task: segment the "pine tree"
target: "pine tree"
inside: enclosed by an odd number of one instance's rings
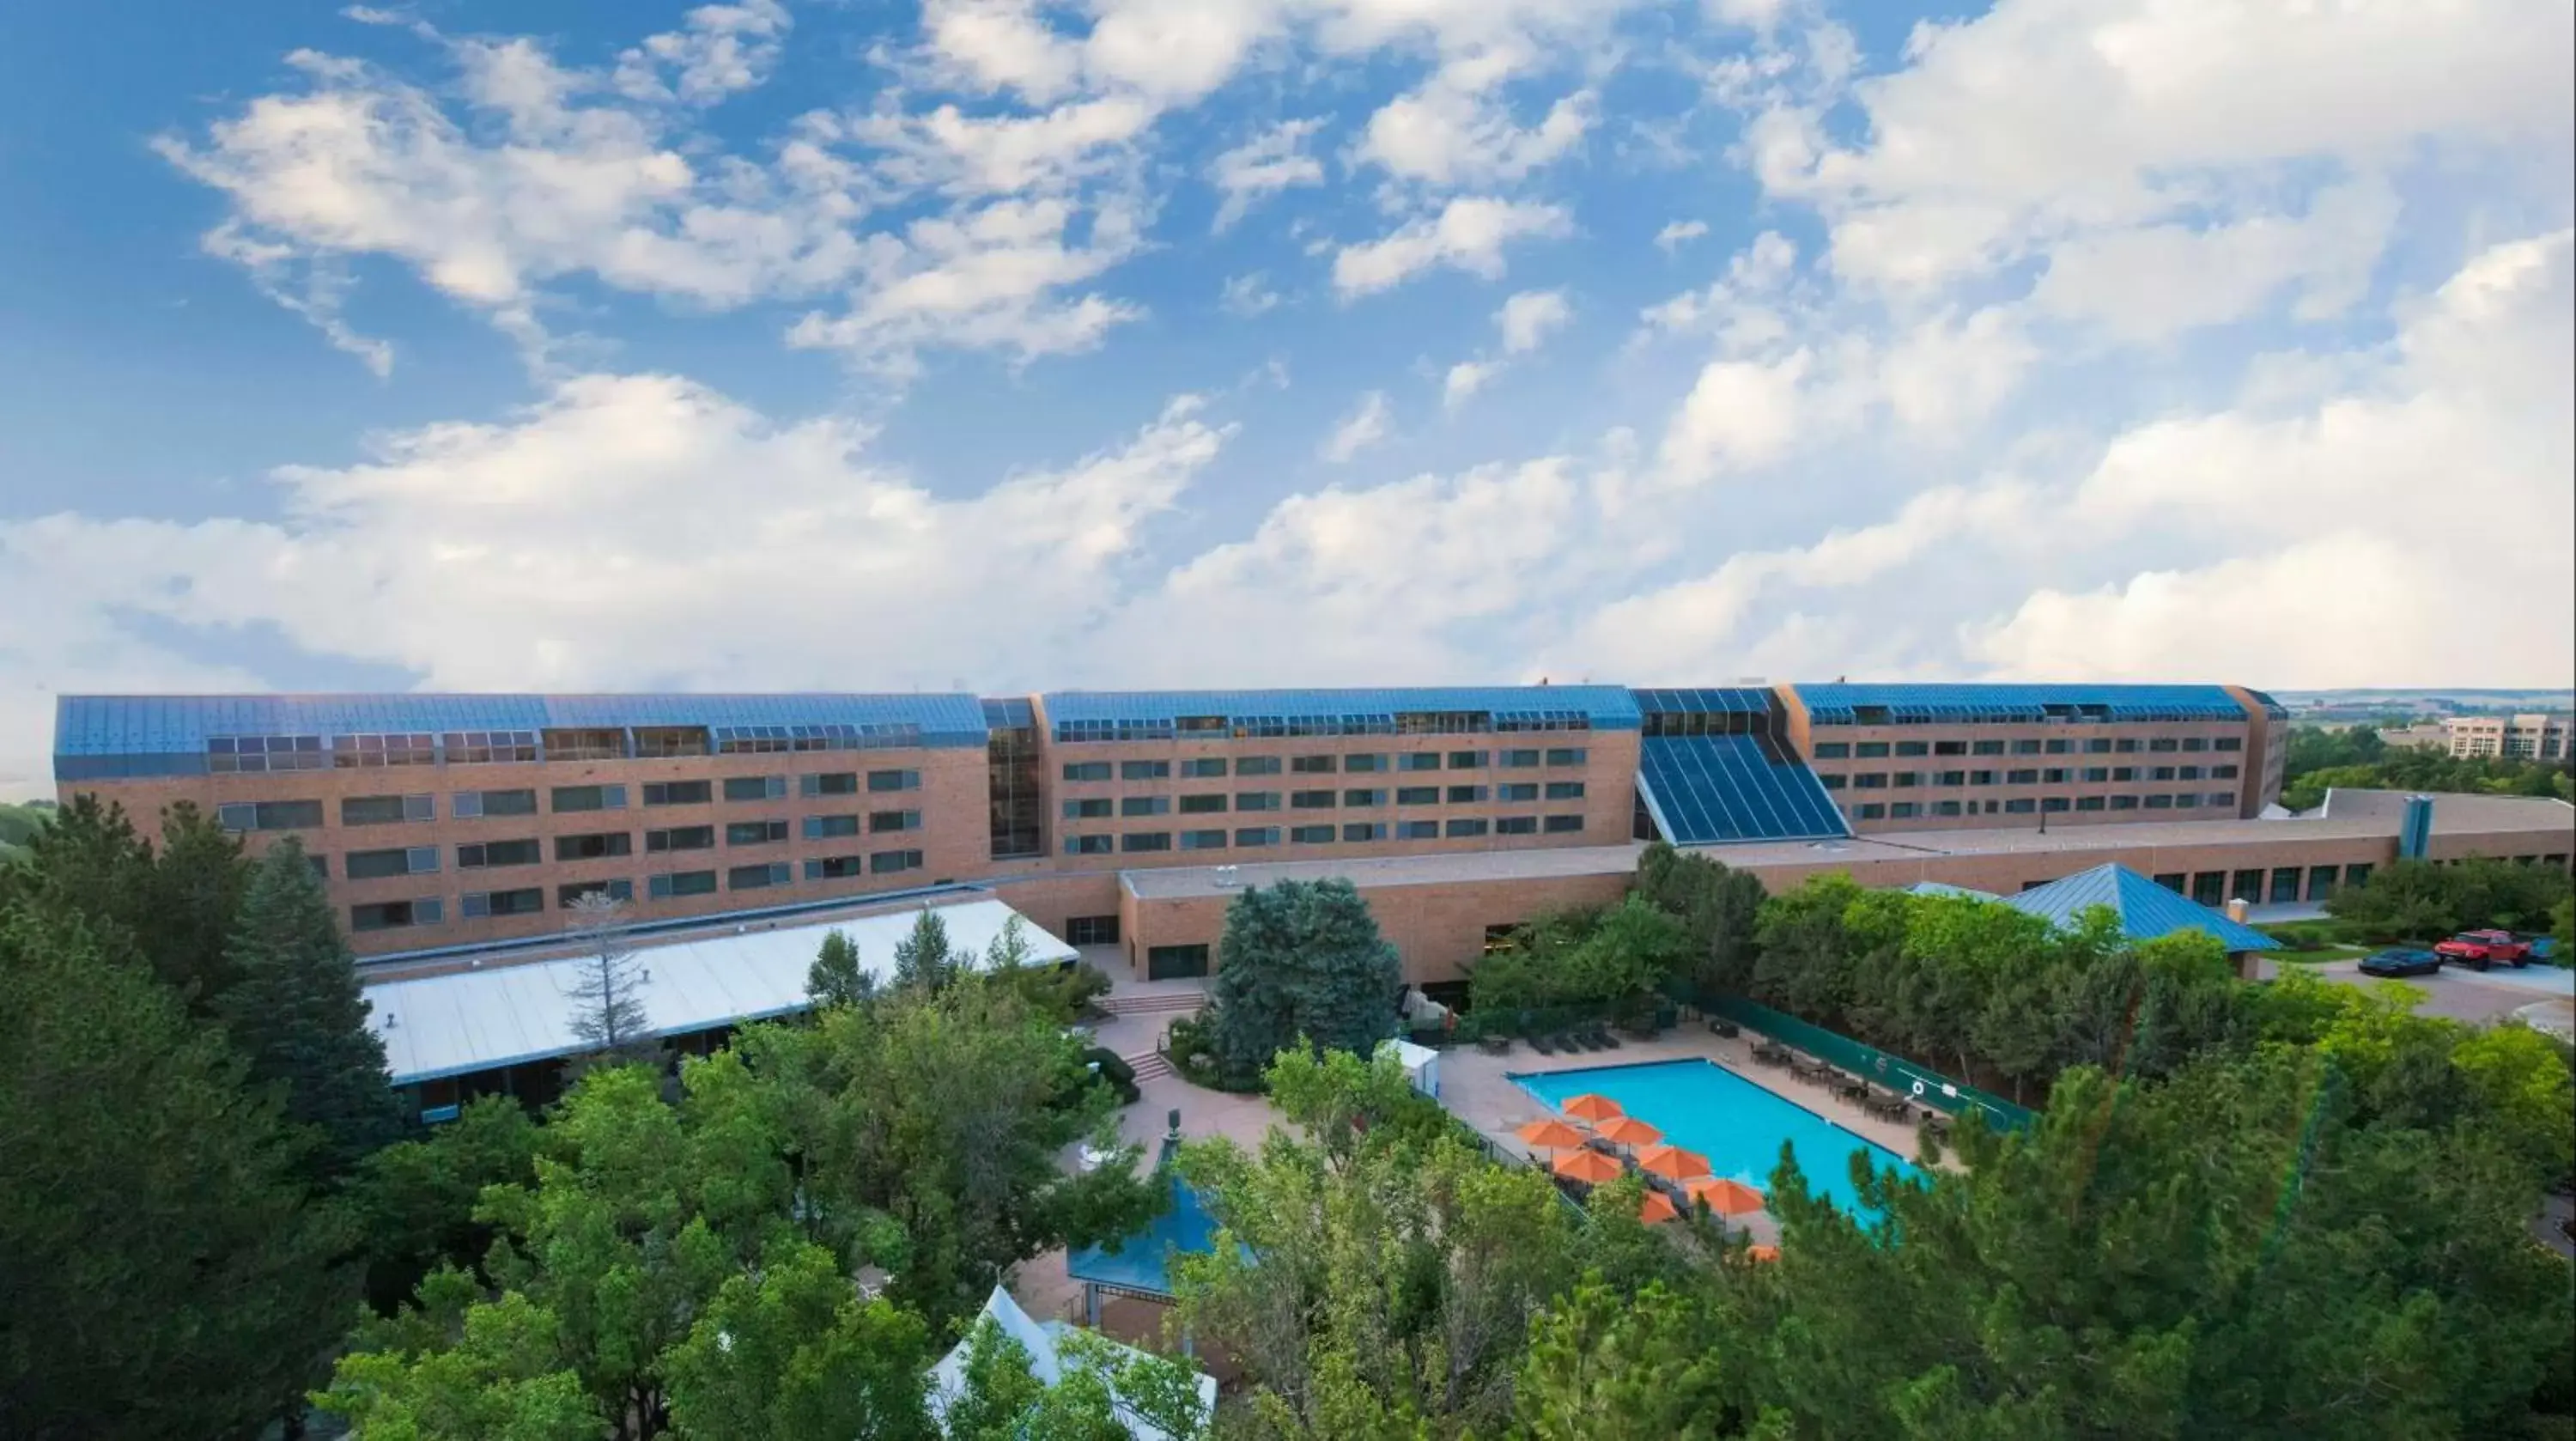
[[[286,1118],[321,1131],[313,1167],[321,1178],[344,1178],[363,1158],[398,1136],[402,1120],[381,1040],[365,1023],[369,1008],[324,889],[299,842],[289,836],[257,861],[224,957],[225,968],[238,978],[216,998],[217,1014],[249,1064],[253,1084],[282,1086]]]
[[[240,978],[236,959],[231,956],[231,938],[249,890],[254,867],[238,837],[227,832],[191,802],[181,801],[163,813],[161,846],[154,860],[148,919],[141,940],[158,973],[190,998],[191,1009],[202,1015],[217,1014],[222,994]],[[319,884],[311,888],[327,922],[330,914]]]
[[[273,1102],[243,1087],[244,1065],[215,1030],[191,1020],[174,994],[155,980],[128,938],[101,936],[67,910],[0,906],[0,1010],[11,1030],[0,1050],[0,1409],[0,1436],[110,1436],[177,1441],[255,1434],[265,1421],[300,1409],[302,1393],[319,1380],[359,1301],[354,1237],[339,1209],[313,1201]]]
[[[1222,961],[1213,984],[1209,1039],[1234,1084],[1251,1085],[1276,1055],[1302,1037],[1313,1045],[1371,1055],[1379,1042],[1395,1034],[1401,978],[1396,950],[1385,941],[1366,902],[1348,881],[1284,881],[1243,891],[1230,906],[1221,945]]]
[[[592,1055],[621,1060],[643,1060],[654,1053],[651,1020],[641,992],[647,974],[628,941],[626,907],[603,891],[585,892],[567,907],[567,927],[581,943],[580,964],[566,997],[574,1004],[569,1028]]]
[[[875,992],[874,977],[862,967],[856,946],[843,931],[835,929],[827,933],[809,970],[806,989],[809,999],[816,1008],[857,1005],[871,999]]]
[[[937,991],[947,985],[960,961],[952,951],[944,922],[936,910],[926,907],[918,913],[912,931],[894,948],[895,985],[900,988],[919,988]]]

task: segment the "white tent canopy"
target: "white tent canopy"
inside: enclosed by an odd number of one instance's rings
[[[571,1031],[573,989],[583,958],[572,957],[368,984],[369,1025],[384,1040],[393,1081],[399,1085],[575,1054],[582,1048]],[[670,938],[637,937],[635,960],[644,977],[638,992],[655,1033],[680,1034],[805,1010],[807,974],[827,933],[838,929],[856,946],[862,968],[884,983],[894,975],[894,949],[911,931],[921,908],[909,907],[869,915],[791,924],[751,921],[738,929]],[[952,947],[980,956],[1017,913],[998,900],[978,899],[931,906],[945,925]],[[1051,964],[1078,959],[1073,947],[1022,919],[1032,964]]]
[[[996,1286],[982,1309],[977,1326],[970,1326],[968,1336],[932,1368],[929,1404],[934,1416],[944,1421],[947,1409],[962,1392],[974,1332],[986,1317],[1027,1352],[1033,1375],[1045,1386],[1054,1387],[1063,1377],[1064,1363],[1059,1354],[1059,1340],[1069,1328],[1065,1322],[1038,1323],[1031,1318],[1003,1288]],[[1119,1418],[1136,1441],[1170,1441],[1165,1431],[1120,1406]],[[1217,1388],[1215,1380],[1201,1372],[1197,1377],[1202,1418],[1213,1416]],[[1138,1355],[1146,1354],[1103,1337],[1104,1343],[1120,1352]]]

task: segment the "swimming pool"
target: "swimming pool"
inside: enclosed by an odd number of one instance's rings
[[[1512,1076],[1515,1083],[1552,1107],[1586,1091],[1607,1096],[1628,1113],[1660,1129],[1668,1142],[1706,1155],[1715,1176],[1737,1180],[1768,1192],[1782,1141],[1790,1142],[1810,1188],[1847,1210],[1861,1210],[1849,1173],[1849,1154],[1866,1150],[1875,1168],[1894,1166],[1910,1177],[1918,1168],[1900,1156],[1708,1061],[1687,1060]]]

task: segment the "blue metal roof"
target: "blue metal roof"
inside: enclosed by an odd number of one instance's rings
[[[1991,892],[1934,881],[1919,881],[1905,888],[1907,893],[1920,896],[1937,896],[1985,901],[1992,901],[2000,899],[1999,895]]]
[[[1843,817],[1810,768],[1795,760],[1777,760],[1753,735],[1667,736],[1642,739],[1638,782],[1642,799],[1665,838],[1677,845],[1848,836]]]
[[[1176,1295],[1169,1272],[1171,1259],[1175,1254],[1210,1254],[1215,1250],[1218,1226],[1194,1188],[1181,1179],[1172,1163],[1177,1139],[1167,1136],[1161,1144],[1156,1167],[1170,1185],[1171,1205],[1143,1229],[1112,1243],[1078,1248],[1067,1256],[1067,1273],[1073,1279],[1166,1298]]]
[[[1710,713],[1767,714],[1774,698],[1770,689],[1759,687],[1723,687],[1719,688],[1669,688],[1631,689],[1640,710],[1648,714],[1701,714]]]
[[[2198,929],[2216,937],[2228,953],[2271,949],[2276,944],[2271,938],[2161,885],[2141,873],[2115,863],[2105,864],[2002,899],[2003,903],[2062,925],[2072,925],[2081,912],[2093,906],[2108,906],[2120,916],[2123,933],[2131,939],[2143,941],[2184,929]]]
[[[2110,720],[2122,721],[2245,720],[2246,710],[2224,687],[2213,685],[1887,684],[1800,684],[1794,687],[1814,723],[1827,725]],[[1885,714],[1863,717],[1865,709]]]
[[[1184,719],[1221,723],[1223,730],[1256,734],[1396,734],[1398,715],[1432,713],[1483,713],[1491,716],[1498,729],[1637,729],[1640,715],[1631,694],[1618,686],[1565,686],[1101,692],[1051,692],[1043,697],[1047,718],[1058,734],[1114,738],[1158,738],[1174,734]]]
[[[712,728],[817,725],[918,728],[922,746],[982,746],[987,738],[981,705],[974,696],[950,694],[583,694],[577,695],[380,693],[311,695],[65,696],[57,698],[56,759],[86,759],[203,758],[209,738],[229,736],[318,735],[703,725]],[[121,773],[180,773],[167,769]]]

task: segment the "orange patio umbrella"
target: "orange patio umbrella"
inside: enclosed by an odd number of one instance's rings
[[[1756,1244],[1747,1248],[1745,1254],[1748,1260],[1760,1262],[1778,1261],[1780,1253],[1776,1245]]]
[[[1655,1145],[1641,1151],[1637,1157],[1640,1167],[1676,1181],[1706,1175],[1710,1169],[1707,1158],[1701,1154],[1670,1145]]]
[[[1600,1137],[1615,1144],[1638,1146],[1649,1145],[1662,1140],[1663,1136],[1658,1128],[1635,1118],[1621,1115],[1600,1123],[1595,1129]]]
[[[1564,1121],[1553,1118],[1546,1118],[1523,1125],[1514,1133],[1522,1142],[1534,1149],[1559,1150],[1582,1146],[1584,1139],[1582,1133]]]
[[[1640,1210],[1640,1220],[1650,1225],[1678,1219],[1680,1214],[1671,1201],[1663,1193],[1650,1191],[1645,1194]]]
[[[1573,1180],[1596,1184],[1610,1180],[1621,1174],[1622,1168],[1618,1161],[1597,1151],[1579,1148],[1556,1156],[1551,1167],[1556,1174]]]
[[[1694,1201],[1704,1201],[1712,1211],[1722,1215],[1743,1215],[1757,1213],[1765,1209],[1766,1201],[1761,1191],[1732,1179],[1702,1177],[1684,1182],[1685,1193]]]
[[[1594,1093],[1584,1093],[1570,1098],[1558,1108],[1567,1116],[1598,1123],[1624,1115],[1623,1110],[1617,1103],[1604,1096]]]

